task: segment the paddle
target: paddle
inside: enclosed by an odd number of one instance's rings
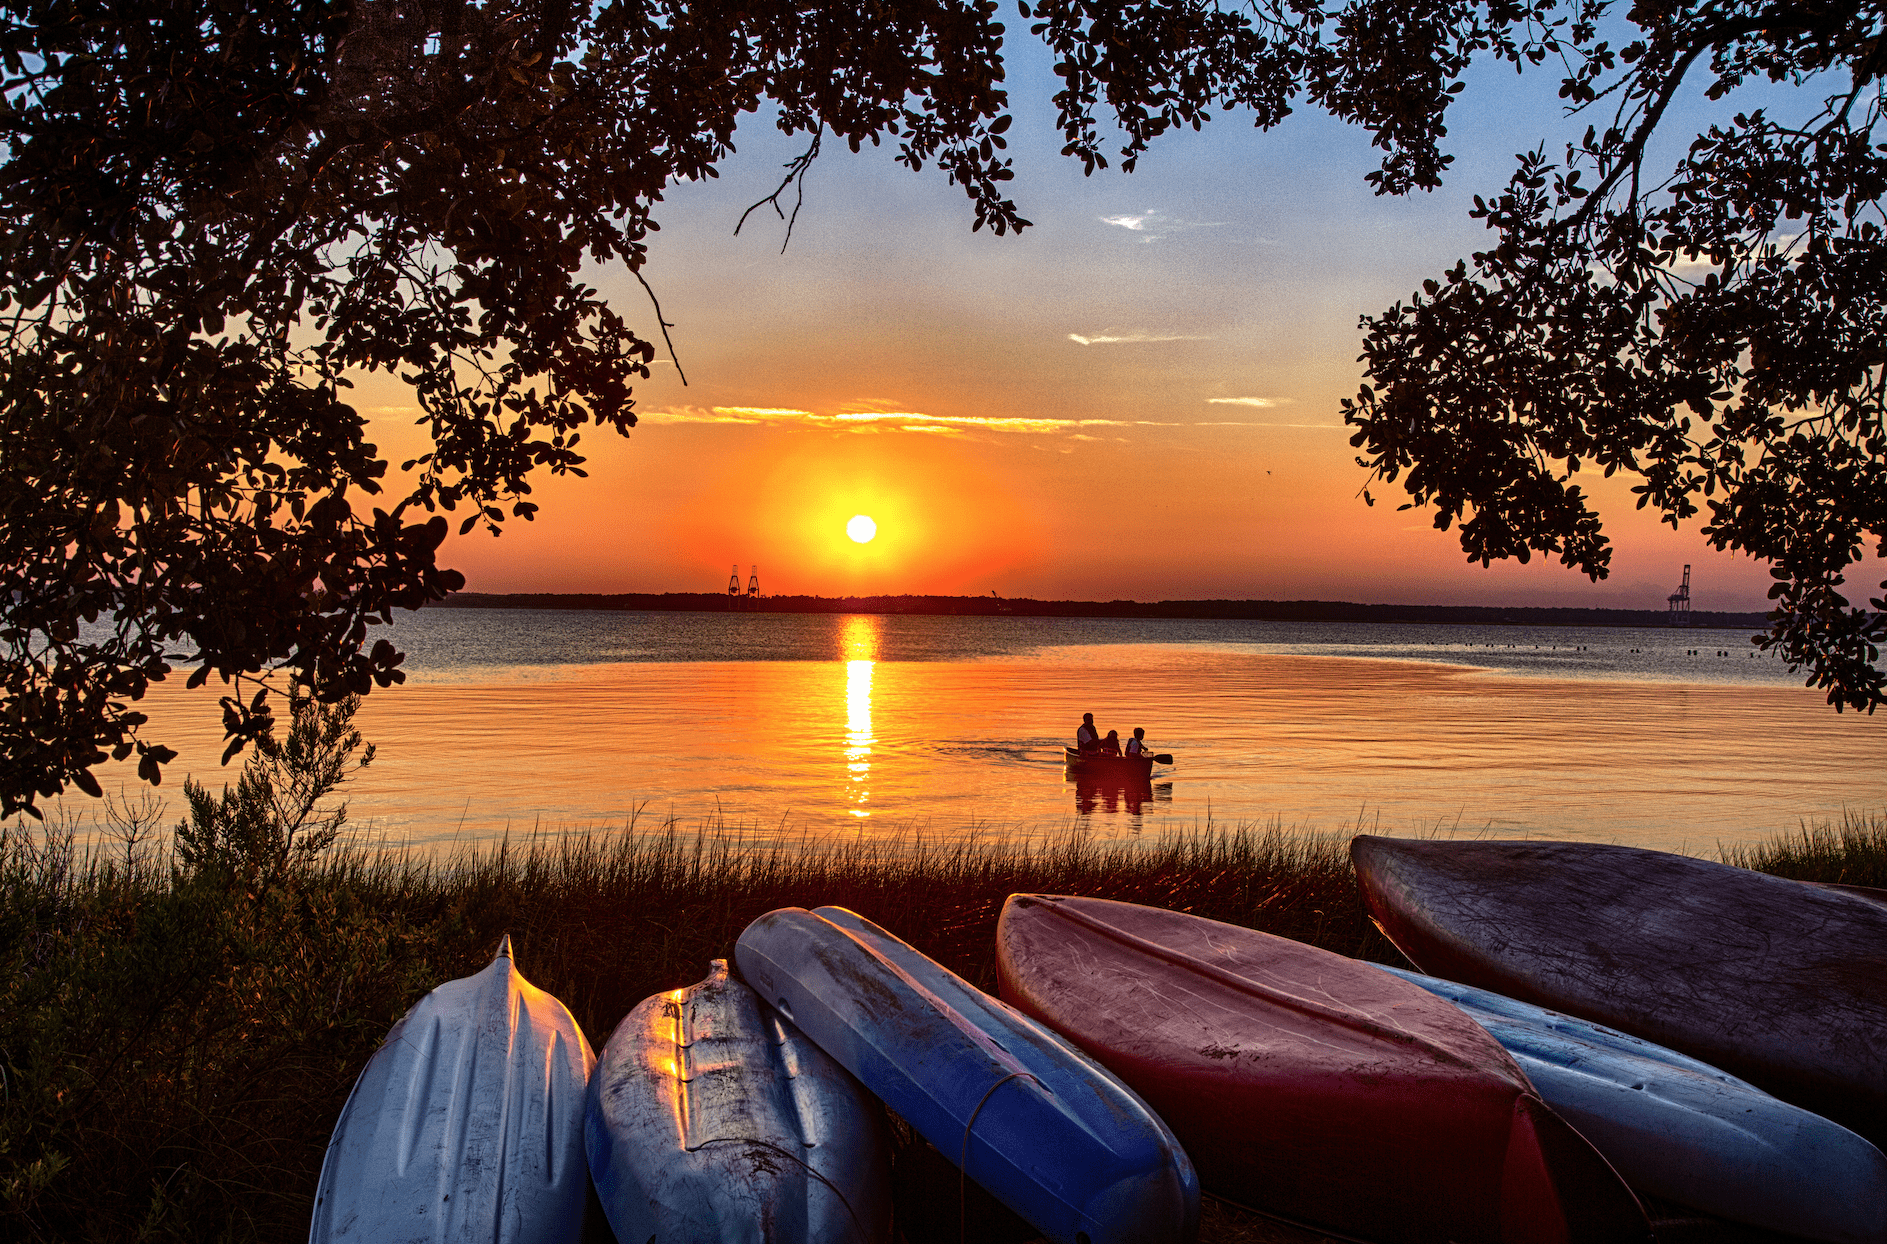
[[[1163,765],[1171,765],[1175,763],[1172,754],[1168,753],[1157,753],[1152,755],[1152,759],[1155,763]]]

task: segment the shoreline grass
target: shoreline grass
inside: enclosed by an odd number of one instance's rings
[[[29,834],[0,827],[0,1236],[9,1239],[282,1239],[304,1235],[323,1148],[352,1082],[393,1021],[430,987],[484,966],[507,931],[524,975],[563,1000],[599,1049],[621,1016],[648,994],[699,980],[753,917],[778,907],[836,904],[860,911],[983,988],[994,988],[994,923],[1010,892],[1080,893],[1178,909],[1287,936],[1358,958],[1401,961],[1367,919],[1347,856],[1348,834],[1293,834],[1276,825],[1206,826],[1144,842],[1098,842],[1075,835],[1024,841],[958,836],[905,844],[823,840],[757,842],[753,833],[637,829],[536,836],[431,855],[343,846],[276,876],[184,867],[146,833],[119,833],[117,846],[78,847],[71,824]],[[1887,887],[1887,811],[1807,826],[1760,845],[1721,848],[1725,862],[1807,880]]]

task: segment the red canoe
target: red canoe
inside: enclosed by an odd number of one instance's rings
[[[1068,1037],[1138,1092],[1180,1137],[1207,1191],[1286,1218],[1387,1244],[1589,1244],[1649,1240],[1649,1226],[1634,1196],[1599,1154],[1542,1102],[1514,1061],[1486,1031],[1450,1003],[1362,962],[1272,935],[1171,911],[1097,899],[1016,894],[1005,905],[998,928],[998,967],[1002,998]]]
[[[1684,1052],[1881,1143],[1887,1139],[1887,909],[1879,896],[1798,882],[1686,856],[1606,844],[1533,841],[1396,840],[1360,835],[1350,849],[1370,913],[1387,936],[1424,972],[1577,1015]]]
[[[1083,753],[1074,748],[1064,747],[1066,769],[1085,779],[1090,778],[1102,781],[1144,781],[1149,777],[1154,763],[1150,754],[1135,756],[1117,756],[1106,753]]]

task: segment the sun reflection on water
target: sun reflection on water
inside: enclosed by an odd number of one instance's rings
[[[846,619],[840,636],[846,669],[846,801],[850,815],[860,819],[869,818],[870,778],[873,736],[872,715],[872,679],[879,641],[879,620],[872,616],[854,616]]]
[[[873,662],[869,660],[852,660],[847,662],[847,725],[845,754],[847,765],[847,801],[851,815],[858,818],[868,817],[869,785],[872,736],[871,702]]]

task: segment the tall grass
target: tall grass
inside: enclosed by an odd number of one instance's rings
[[[1783,834],[1759,844],[1726,846],[1720,853],[1725,863],[1798,880],[1887,888],[1887,810],[1864,812],[1847,810],[1840,821],[1805,822],[1793,833]]]
[[[411,862],[394,868],[368,860],[350,861],[336,871],[375,902],[433,920],[467,966],[488,957],[498,932],[511,931],[522,970],[564,998],[590,1034],[606,1036],[620,1016],[649,994],[701,978],[711,958],[729,956],[740,931],[757,916],[780,907],[842,905],[878,922],[979,986],[994,989],[994,925],[1006,896],[1019,892],[1079,893],[1174,908],[1270,931],[1359,957],[1396,954],[1366,920],[1342,837],[1299,837],[1243,825],[1171,835],[1152,843],[1103,845],[1073,834],[1054,842],[1019,843],[997,836],[898,845],[821,841],[754,847],[719,833],[585,834],[467,850],[441,863]]]
[[[1209,826],[1147,842],[1107,845],[1076,835],[1020,842],[1004,833],[892,845],[821,840],[781,843],[715,824],[689,834],[675,825],[527,838],[435,856],[345,846],[281,872],[187,866],[147,833],[149,816],[113,841],[79,847],[70,824],[27,833],[0,829],[0,1240],[289,1239],[304,1235],[323,1149],[352,1081],[396,1018],[430,987],[481,968],[508,931],[522,972],[567,1002],[595,1046],[645,996],[699,979],[753,918],[776,907],[839,904],[861,912],[984,988],[994,988],[994,922],[1011,892],[1079,893],[1185,910],[1370,959],[1398,960],[1365,916],[1342,836],[1297,835],[1264,825]],[[1887,886],[1887,814],[1810,827],[1759,847],[1724,850],[1726,862],[1807,879]]]

